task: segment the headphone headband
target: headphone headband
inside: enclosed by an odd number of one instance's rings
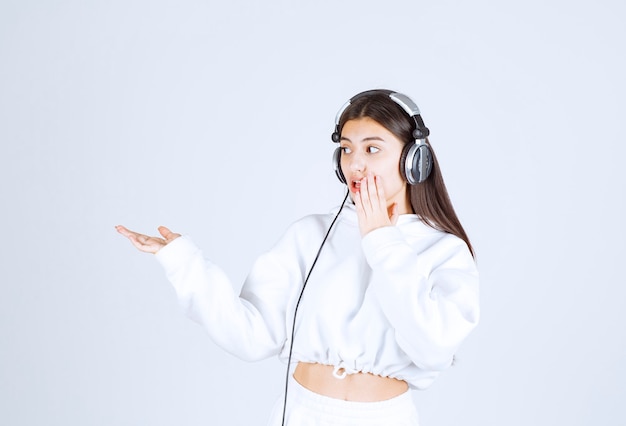
[[[375,94],[382,94],[386,95],[406,112],[410,117],[414,119],[415,125],[415,129],[412,136],[416,139],[424,139],[429,136],[429,129],[425,126],[418,107],[409,97],[404,94],[384,89],[376,89],[362,92],[354,96],[345,103],[338,111],[335,118],[335,131],[332,135],[331,138],[333,142],[338,143],[340,139],[339,125],[343,114],[346,110],[353,102],[362,97]]]
[[[412,117],[418,115],[420,115],[420,111],[417,105],[407,96],[403,94],[394,92],[390,94],[389,93],[389,97],[406,111],[408,115]]]

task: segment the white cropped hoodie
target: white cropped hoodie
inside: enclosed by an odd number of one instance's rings
[[[430,385],[440,372],[450,366],[460,344],[477,323],[479,315],[478,276],[474,260],[463,240],[425,225],[415,214],[401,215],[396,225],[377,229],[361,237],[354,205],[348,203],[341,213],[324,247],[308,282],[298,309],[292,360],[330,365],[349,373],[363,372],[405,380],[413,388],[423,389]],[[276,245],[257,259],[238,297],[226,275],[219,267],[204,258],[188,236],[179,237],[156,254],[188,315],[203,326],[215,343],[227,351],[245,360],[259,360],[275,355],[287,361],[295,305],[304,281],[326,232],[337,210],[327,215],[310,215],[292,224]]]

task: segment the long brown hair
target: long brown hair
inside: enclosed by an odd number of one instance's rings
[[[473,256],[474,252],[468,237],[457,216],[450,200],[440,169],[437,159],[428,139],[426,139],[432,154],[432,169],[428,178],[422,183],[408,186],[411,205],[413,210],[426,224],[435,229],[450,233],[464,240]],[[357,97],[344,111],[339,121],[338,129],[339,134],[347,121],[366,117],[372,119],[384,127],[406,144],[412,144],[415,140],[412,135],[415,128],[415,122],[398,104],[389,97],[390,90],[379,90]]]

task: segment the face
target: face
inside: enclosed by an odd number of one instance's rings
[[[377,122],[370,118],[365,117],[347,121],[342,128],[340,143],[341,151],[341,167],[353,200],[355,193],[360,189],[360,181],[369,173],[382,178],[382,183],[388,208],[395,202],[398,206],[398,214],[412,213],[411,205],[406,183],[400,173],[399,163],[404,143],[388,130]]]

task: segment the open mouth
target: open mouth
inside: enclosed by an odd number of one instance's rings
[[[352,192],[356,192],[360,191],[361,184],[361,180],[352,180],[351,183],[350,188]]]

